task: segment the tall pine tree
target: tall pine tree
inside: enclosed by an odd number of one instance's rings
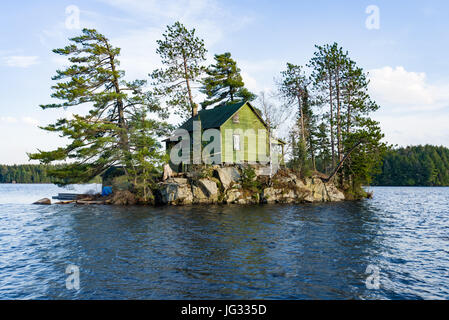
[[[228,103],[232,103],[240,101],[251,101],[255,99],[256,95],[252,93],[244,87],[244,83],[238,67],[236,61],[231,58],[231,55],[228,51],[227,53],[214,55],[215,63],[208,67],[206,71],[207,77],[202,82],[203,85],[201,91],[208,96],[205,101],[201,104],[204,109],[211,105],[219,105]]]
[[[41,105],[42,109],[64,109],[79,106],[86,106],[90,108],[89,112],[85,115],[73,114],[73,118],[63,118],[41,129],[57,133],[69,140],[69,144],[51,151],[40,151],[29,155],[30,159],[37,160],[44,164],[49,164],[54,162],[69,161],[66,166],[53,168],[49,174],[59,179],[60,184],[87,182],[110,167],[116,165],[124,167],[127,174],[133,168],[130,135],[129,119],[137,114],[144,112],[152,112],[163,117],[167,116],[157,103],[155,104],[150,94],[144,91],[145,81],[141,80],[130,82],[124,80],[125,72],[119,69],[119,62],[117,58],[120,53],[120,48],[113,47],[105,36],[92,29],[83,29],[82,35],[70,39],[71,43],[64,48],[52,50],[57,54],[67,57],[71,65],[64,70],[57,70],[57,75],[51,79],[59,82],[52,87],[53,91],[52,97],[61,100],[61,103]]]
[[[176,22],[171,26],[167,26],[167,30],[163,35],[163,40],[157,40],[158,47],[157,52],[161,57],[164,68],[155,70],[150,74],[156,89],[157,94],[167,100],[167,104],[176,111],[175,113],[185,119],[197,114],[197,107],[193,97],[193,85],[200,77],[204,71],[202,64],[205,60],[205,55],[207,51],[204,45],[204,41],[196,36],[195,29],[189,30],[180,22]]]

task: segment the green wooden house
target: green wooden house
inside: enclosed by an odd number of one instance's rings
[[[267,125],[258,112],[249,102],[240,102],[238,103],[218,106],[214,108],[203,110],[183,123],[179,128],[188,131],[191,138],[194,126],[194,121],[200,121],[201,125],[201,129],[203,133],[209,129],[217,129],[220,133],[220,142],[217,149],[212,152],[219,154],[221,159],[221,164],[243,163],[258,160],[262,155],[271,160],[273,156],[277,156],[280,162],[283,163],[284,149],[285,141],[271,137],[271,145],[268,138],[269,134]],[[169,138],[165,140],[168,153],[179,141],[171,141]],[[265,145],[262,145],[261,141],[265,141]]]

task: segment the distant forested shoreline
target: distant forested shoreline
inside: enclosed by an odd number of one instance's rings
[[[371,185],[384,186],[449,186],[449,149],[445,147],[439,146],[426,145],[424,146],[412,146],[394,149],[388,152],[384,158],[381,173],[375,176]]]
[[[0,183],[52,183],[56,181],[56,179],[49,176],[47,171],[52,168],[56,168],[56,166],[50,165],[34,165],[0,165]]]
[[[32,164],[28,165],[0,165],[0,183],[55,183],[59,181],[57,177],[52,177],[49,173],[51,170],[63,167],[62,165],[51,165]],[[98,182],[100,180],[96,179],[94,182]]]
[[[375,176],[371,185],[376,186],[449,186],[449,148],[438,146],[424,145],[426,146],[413,146],[391,150],[385,155],[380,173]],[[31,165],[0,165],[0,183],[55,183],[57,178],[52,177],[48,174],[49,170],[62,167],[59,165]],[[100,181],[96,178],[94,182]]]

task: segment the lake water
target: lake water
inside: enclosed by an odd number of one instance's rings
[[[329,204],[242,206],[200,206],[155,208],[149,207],[79,206],[73,205],[32,206],[30,202],[62,192],[79,192],[99,189],[97,185],[77,186],[73,191],[62,190],[50,185],[0,185],[0,299],[449,299],[449,188],[411,188],[375,187],[373,200]],[[79,267],[80,289],[66,289],[66,269],[70,264]]]

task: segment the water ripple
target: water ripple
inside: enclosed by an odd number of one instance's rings
[[[449,188],[374,188],[375,197],[371,200],[332,204],[245,206],[196,206],[153,208],[149,207],[59,206],[32,206],[21,200],[13,203],[18,191],[34,195],[44,193],[45,185],[24,187],[0,185],[0,245],[0,299],[9,299],[267,299],[449,299],[449,214]],[[65,269],[70,263],[80,267],[80,291],[65,289]],[[380,273],[380,289],[367,289],[365,282],[368,276],[365,272],[368,265],[376,266]],[[55,187],[47,186],[46,196],[51,195]],[[11,201],[6,201],[9,193],[13,195]]]

